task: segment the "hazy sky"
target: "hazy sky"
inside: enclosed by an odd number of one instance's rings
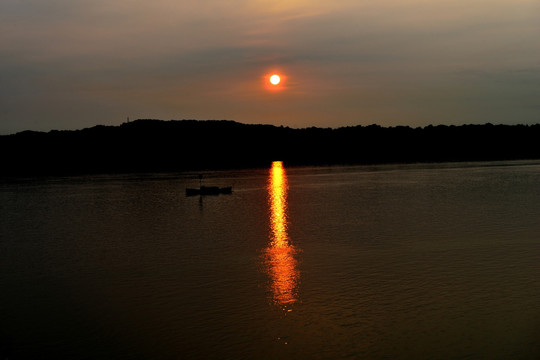
[[[540,0],[312,0],[308,1],[250,0],[151,0],[0,0],[0,134],[26,130],[76,129],[100,124],[117,125],[129,118],[188,119],[228,119],[248,123],[265,123],[298,127],[317,126],[330,127],[363,124],[424,126],[430,124],[501,123],[540,123]],[[274,72],[281,74],[283,79],[277,90],[267,85],[267,76]]]

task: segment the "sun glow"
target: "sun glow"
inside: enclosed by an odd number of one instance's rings
[[[272,93],[279,93],[288,88],[288,76],[280,69],[272,69],[264,74],[261,78],[263,83],[262,82],[262,86],[268,91]]]
[[[275,74],[270,77],[270,83],[274,85],[278,85],[280,83],[281,79],[279,75]]]
[[[287,177],[282,162],[276,161],[272,163],[269,177],[268,190],[270,210],[270,246],[266,250],[266,254],[267,270],[271,280],[271,288],[274,302],[281,305],[288,305],[297,301],[296,287],[298,282],[299,274],[297,268],[297,261],[295,257],[296,250],[293,246],[289,244],[289,238],[287,230],[287,194],[288,188]]]

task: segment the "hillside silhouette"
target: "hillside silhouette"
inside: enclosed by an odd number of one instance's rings
[[[0,136],[0,149],[3,154],[0,175],[9,176],[84,174],[99,173],[154,172],[193,170],[265,167],[273,160],[282,160],[288,165],[378,164],[385,163],[471,161],[530,159],[540,158],[540,125],[496,125],[428,126],[423,128],[399,127],[382,127],[377,125],[336,128],[313,128],[297,129],[267,125],[251,125],[230,121],[202,121],[192,120],[166,121],[145,119],[125,123],[119,126],[97,126],[80,130],[43,132],[25,131],[16,134]]]

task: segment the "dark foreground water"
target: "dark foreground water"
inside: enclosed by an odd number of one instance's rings
[[[487,163],[286,169],[276,164],[268,169],[204,173],[206,185],[234,185],[233,195],[185,197],[185,186],[198,186],[197,174],[142,175],[54,178],[0,184],[0,359],[503,359],[540,359],[540,162]]]

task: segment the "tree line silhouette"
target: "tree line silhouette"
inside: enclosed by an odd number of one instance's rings
[[[223,120],[218,121],[176,120],[167,121],[143,119],[125,123],[119,126],[96,126],[80,130],[43,132],[25,131],[16,134],[0,136],[0,150],[3,155],[0,174],[4,176],[54,175],[105,173],[148,172],[265,167],[273,160],[282,160],[288,165],[318,165],[477,161],[527,159],[540,159],[540,124],[530,125],[495,125],[491,124],[451,126],[442,125],[413,128],[407,126],[383,127],[378,125],[343,127],[335,129],[314,127],[301,129],[269,125],[253,125]]]

